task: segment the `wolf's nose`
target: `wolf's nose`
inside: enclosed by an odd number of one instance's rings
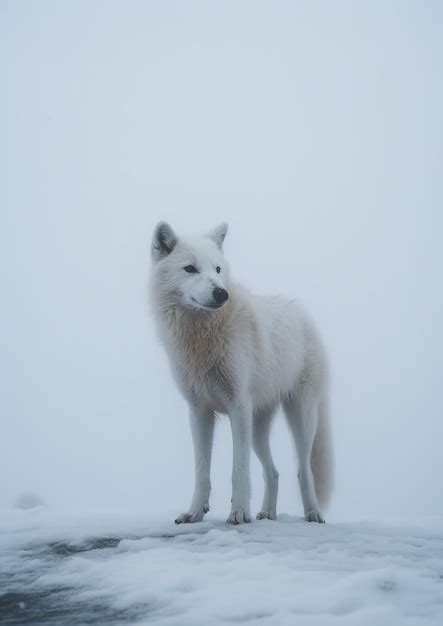
[[[215,301],[218,305],[221,305],[227,301],[229,296],[228,292],[224,289],[222,288],[216,287],[213,292],[213,297]]]

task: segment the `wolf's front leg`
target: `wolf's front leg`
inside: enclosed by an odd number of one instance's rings
[[[236,404],[230,414],[230,419],[233,441],[233,460],[232,483],[232,501],[231,512],[227,520],[228,523],[235,524],[239,524],[251,521],[250,508],[250,459],[252,424],[252,405],[250,401],[244,401],[244,402]]]
[[[209,512],[209,498],[211,486],[210,479],[210,472],[214,425],[215,417],[213,412],[199,407],[191,407],[190,412],[190,421],[195,460],[195,484],[194,493],[189,511],[179,515],[175,521],[177,524],[201,521],[205,513]]]

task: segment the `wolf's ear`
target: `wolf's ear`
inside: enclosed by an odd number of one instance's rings
[[[224,240],[227,233],[228,227],[228,223],[222,223],[209,233],[209,237],[215,242],[220,250],[222,249]]]
[[[152,257],[154,261],[158,261],[167,256],[173,251],[178,239],[171,227],[165,222],[159,222],[154,231],[152,242],[151,251]]]

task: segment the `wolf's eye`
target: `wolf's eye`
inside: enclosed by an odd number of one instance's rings
[[[186,272],[191,273],[197,273],[197,269],[192,265],[188,265],[183,268]]]
[[[216,272],[219,273],[220,273],[221,269],[220,266],[217,266],[216,268]]]

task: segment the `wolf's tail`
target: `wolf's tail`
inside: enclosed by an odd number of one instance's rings
[[[334,485],[334,463],[329,410],[329,402],[327,398],[319,404],[318,422],[316,434],[314,440],[311,456],[311,466],[314,477],[316,494],[322,511],[328,506]]]

